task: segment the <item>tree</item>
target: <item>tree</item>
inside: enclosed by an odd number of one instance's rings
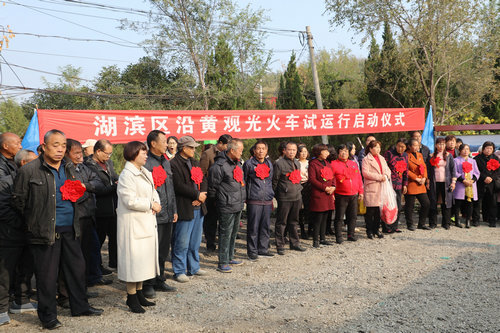
[[[22,137],[25,133],[29,123],[28,119],[24,115],[22,111],[22,107],[18,103],[11,99],[0,102],[0,132],[12,132]]]
[[[306,101],[303,92],[302,79],[301,79],[297,70],[295,53],[292,53],[291,57],[286,70],[280,79],[280,86],[278,94],[277,105],[278,109],[305,109]]]
[[[342,25],[347,23],[358,33],[364,32],[369,36],[377,31],[384,22],[396,28],[403,53],[401,58],[408,57],[414,67],[420,84],[427,101],[438,114],[438,124],[443,123],[452,117],[477,104],[478,100],[477,95],[492,84],[492,80],[484,75],[488,68],[492,67],[492,53],[487,51],[479,41],[492,33],[481,29],[481,20],[496,13],[484,11],[485,1],[460,0],[452,1],[438,1],[418,0],[409,2],[400,0],[382,0],[378,1],[366,0],[325,0],[327,12],[331,14],[330,25]],[[451,93],[455,90],[461,98],[452,98]]]

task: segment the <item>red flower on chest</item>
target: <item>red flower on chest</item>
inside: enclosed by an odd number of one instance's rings
[[[243,177],[243,170],[237,165],[233,170],[233,176],[234,180],[242,184],[240,185],[244,186]]]
[[[497,170],[500,166],[500,162],[498,160],[491,158],[487,163],[487,168],[489,171],[493,171]]]
[[[441,160],[441,158],[437,156],[436,157],[432,157],[430,160],[430,164],[434,167],[437,167],[439,164]]]
[[[418,170],[421,176],[422,174],[422,177],[425,173],[426,169],[425,164],[421,164],[419,165],[418,166]]]
[[[462,169],[464,173],[468,173],[472,171],[472,164],[469,162],[466,161],[462,163]]]
[[[333,179],[333,171],[331,167],[328,167],[326,166],[321,169],[321,176],[324,181],[328,181],[332,179]]]
[[[153,167],[152,174],[153,179],[155,187],[156,189],[164,184],[167,177],[167,174],[163,167],[160,165],[161,166]]]
[[[286,175],[293,184],[299,184],[301,180],[300,170],[297,169],[292,172],[286,174]]]
[[[62,200],[70,200],[71,202],[75,202],[81,197],[82,197],[86,190],[86,189],[79,180],[74,180],[76,181],[70,180],[69,179],[65,181],[64,185],[60,187],[60,189],[62,196]]]
[[[198,185],[198,189],[200,190],[200,184],[202,183],[203,179],[203,173],[200,167],[192,167],[190,173],[191,171],[191,181],[192,179],[194,183]]]
[[[263,180],[268,177],[269,177],[270,172],[270,168],[264,163],[260,163],[254,168],[257,177]]]
[[[407,165],[406,161],[402,160],[400,160],[396,162],[395,167],[394,167],[396,172],[400,173],[400,174],[407,170]]]

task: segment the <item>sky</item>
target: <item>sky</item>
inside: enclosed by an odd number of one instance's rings
[[[104,66],[116,65],[122,69],[147,54],[138,44],[148,36],[129,30],[119,30],[120,19],[126,18],[130,20],[145,21],[146,17],[140,12],[133,13],[89,7],[78,3],[61,0],[5,0],[0,2],[0,29],[5,29],[8,24],[17,35],[9,42],[9,48],[0,51],[0,92],[3,97],[12,97],[19,101],[30,96],[30,92],[9,89],[5,86],[22,86],[32,88],[45,88],[49,84],[57,83],[59,77],[50,73],[60,73],[61,66],[70,65],[81,68],[82,84],[90,84]],[[248,4],[255,9],[262,8],[270,20],[264,27],[305,31],[306,25],[310,26],[316,49],[335,50],[341,48],[351,50],[351,54],[361,58],[368,55],[368,45],[360,45],[361,37],[355,35],[346,28],[337,27],[333,32],[324,13],[324,0],[299,1],[295,0],[237,0],[238,5],[243,7]],[[297,33],[287,33],[280,34],[269,34],[265,41],[266,49],[274,50],[270,70],[279,71],[285,69],[293,49],[299,58],[299,62],[310,61],[307,48],[303,49]],[[81,0],[88,3],[95,3],[138,10],[149,10],[148,2],[136,0]],[[69,40],[60,37],[67,37],[80,40]]]

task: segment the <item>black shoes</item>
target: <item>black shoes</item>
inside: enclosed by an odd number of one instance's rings
[[[384,236],[380,231],[376,231],[374,234],[379,238],[383,238]]]
[[[408,225],[407,228],[409,231],[415,231],[416,230],[414,226],[415,225]]]
[[[110,270],[101,266],[101,272],[103,276],[111,275],[114,272]]]
[[[347,240],[351,242],[356,242],[357,240],[358,239],[354,236],[349,236],[348,235]]]
[[[156,297],[156,293],[154,287],[151,285],[144,285],[143,283],[143,286],[142,293],[144,297],[149,298],[154,298]]]
[[[127,294],[127,299],[126,303],[127,305],[133,313],[145,313],[145,309],[143,308],[139,302],[138,298],[137,293],[135,294]]]
[[[264,257],[274,257],[274,254],[273,254],[269,252],[264,252],[266,253],[260,253],[257,255]]]
[[[258,259],[258,255],[256,254],[249,254],[248,257],[249,260],[252,261],[257,261]]]
[[[369,239],[373,239],[373,234],[371,233],[367,233],[367,238]]]
[[[338,244],[342,244],[343,243],[343,239],[341,238],[336,238],[336,243]]]
[[[333,243],[329,241],[325,240],[321,240],[320,243],[322,245],[330,246],[334,244]]]
[[[290,248],[291,250],[303,252],[307,250],[303,247],[302,248],[299,244],[299,246],[291,246]]]
[[[320,247],[320,243],[317,241],[313,241],[313,247],[315,248],[319,248]]]
[[[89,309],[86,311],[82,313],[76,315],[72,315],[75,317],[86,316],[100,316],[104,311],[103,309],[99,309],[89,306]]]
[[[177,290],[178,289],[169,285],[164,282],[159,283],[161,284],[157,284],[153,287],[154,289],[155,290],[161,292],[176,292]],[[143,289],[143,294],[144,292],[144,287]],[[145,296],[147,297],[146,294]]]
[[[418,229],[427,230],[431,230],[431,228],[425,225],[420,225],[419,224]]]
[[[443,228],[447,230],[451,229],[450,228],[450,225],[449,224],[446,224],[442,225]]]
[[[281,248],[278,248],[277,251],[278,255],[285,255],[285,250]]]
[[[60,328],[63,325],[56,319],[53,320],[47,323],[42,323],[42,326],[44,329],[53,330]]]
[[[141,306],[154,306],[157,305],[153,302],[148,301],[144,296],[142,290],[137,290],[136,293],[138,301]]]
[[[456,227],[461,228],[463,228],[463,225],[459,222],[455,222]]]
[[[113,281],[112,280],[104,279],[100,279],[95,282],[91,283],[88,284],[88,287],[92,287],[96,286],[107,285],[112,284]]]
[[[466,220],[465,224],[465,228],[470,228],[470,220]]]

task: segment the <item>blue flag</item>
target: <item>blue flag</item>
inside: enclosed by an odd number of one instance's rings
[[[34,151],[33,152],[37,153],[36,148],[40,145],[39,132],[39,125],[38,120],[37,111],[35,108],[34,113],[26,132],[22,141],[22,145],[23,149],[26,149]]]
[[[433,117],[432,106],[430,106],[429,110],[425,124],[424,130],[422,136],[422,144],[427,146],[432,154],[434,151],[434,126]]]

